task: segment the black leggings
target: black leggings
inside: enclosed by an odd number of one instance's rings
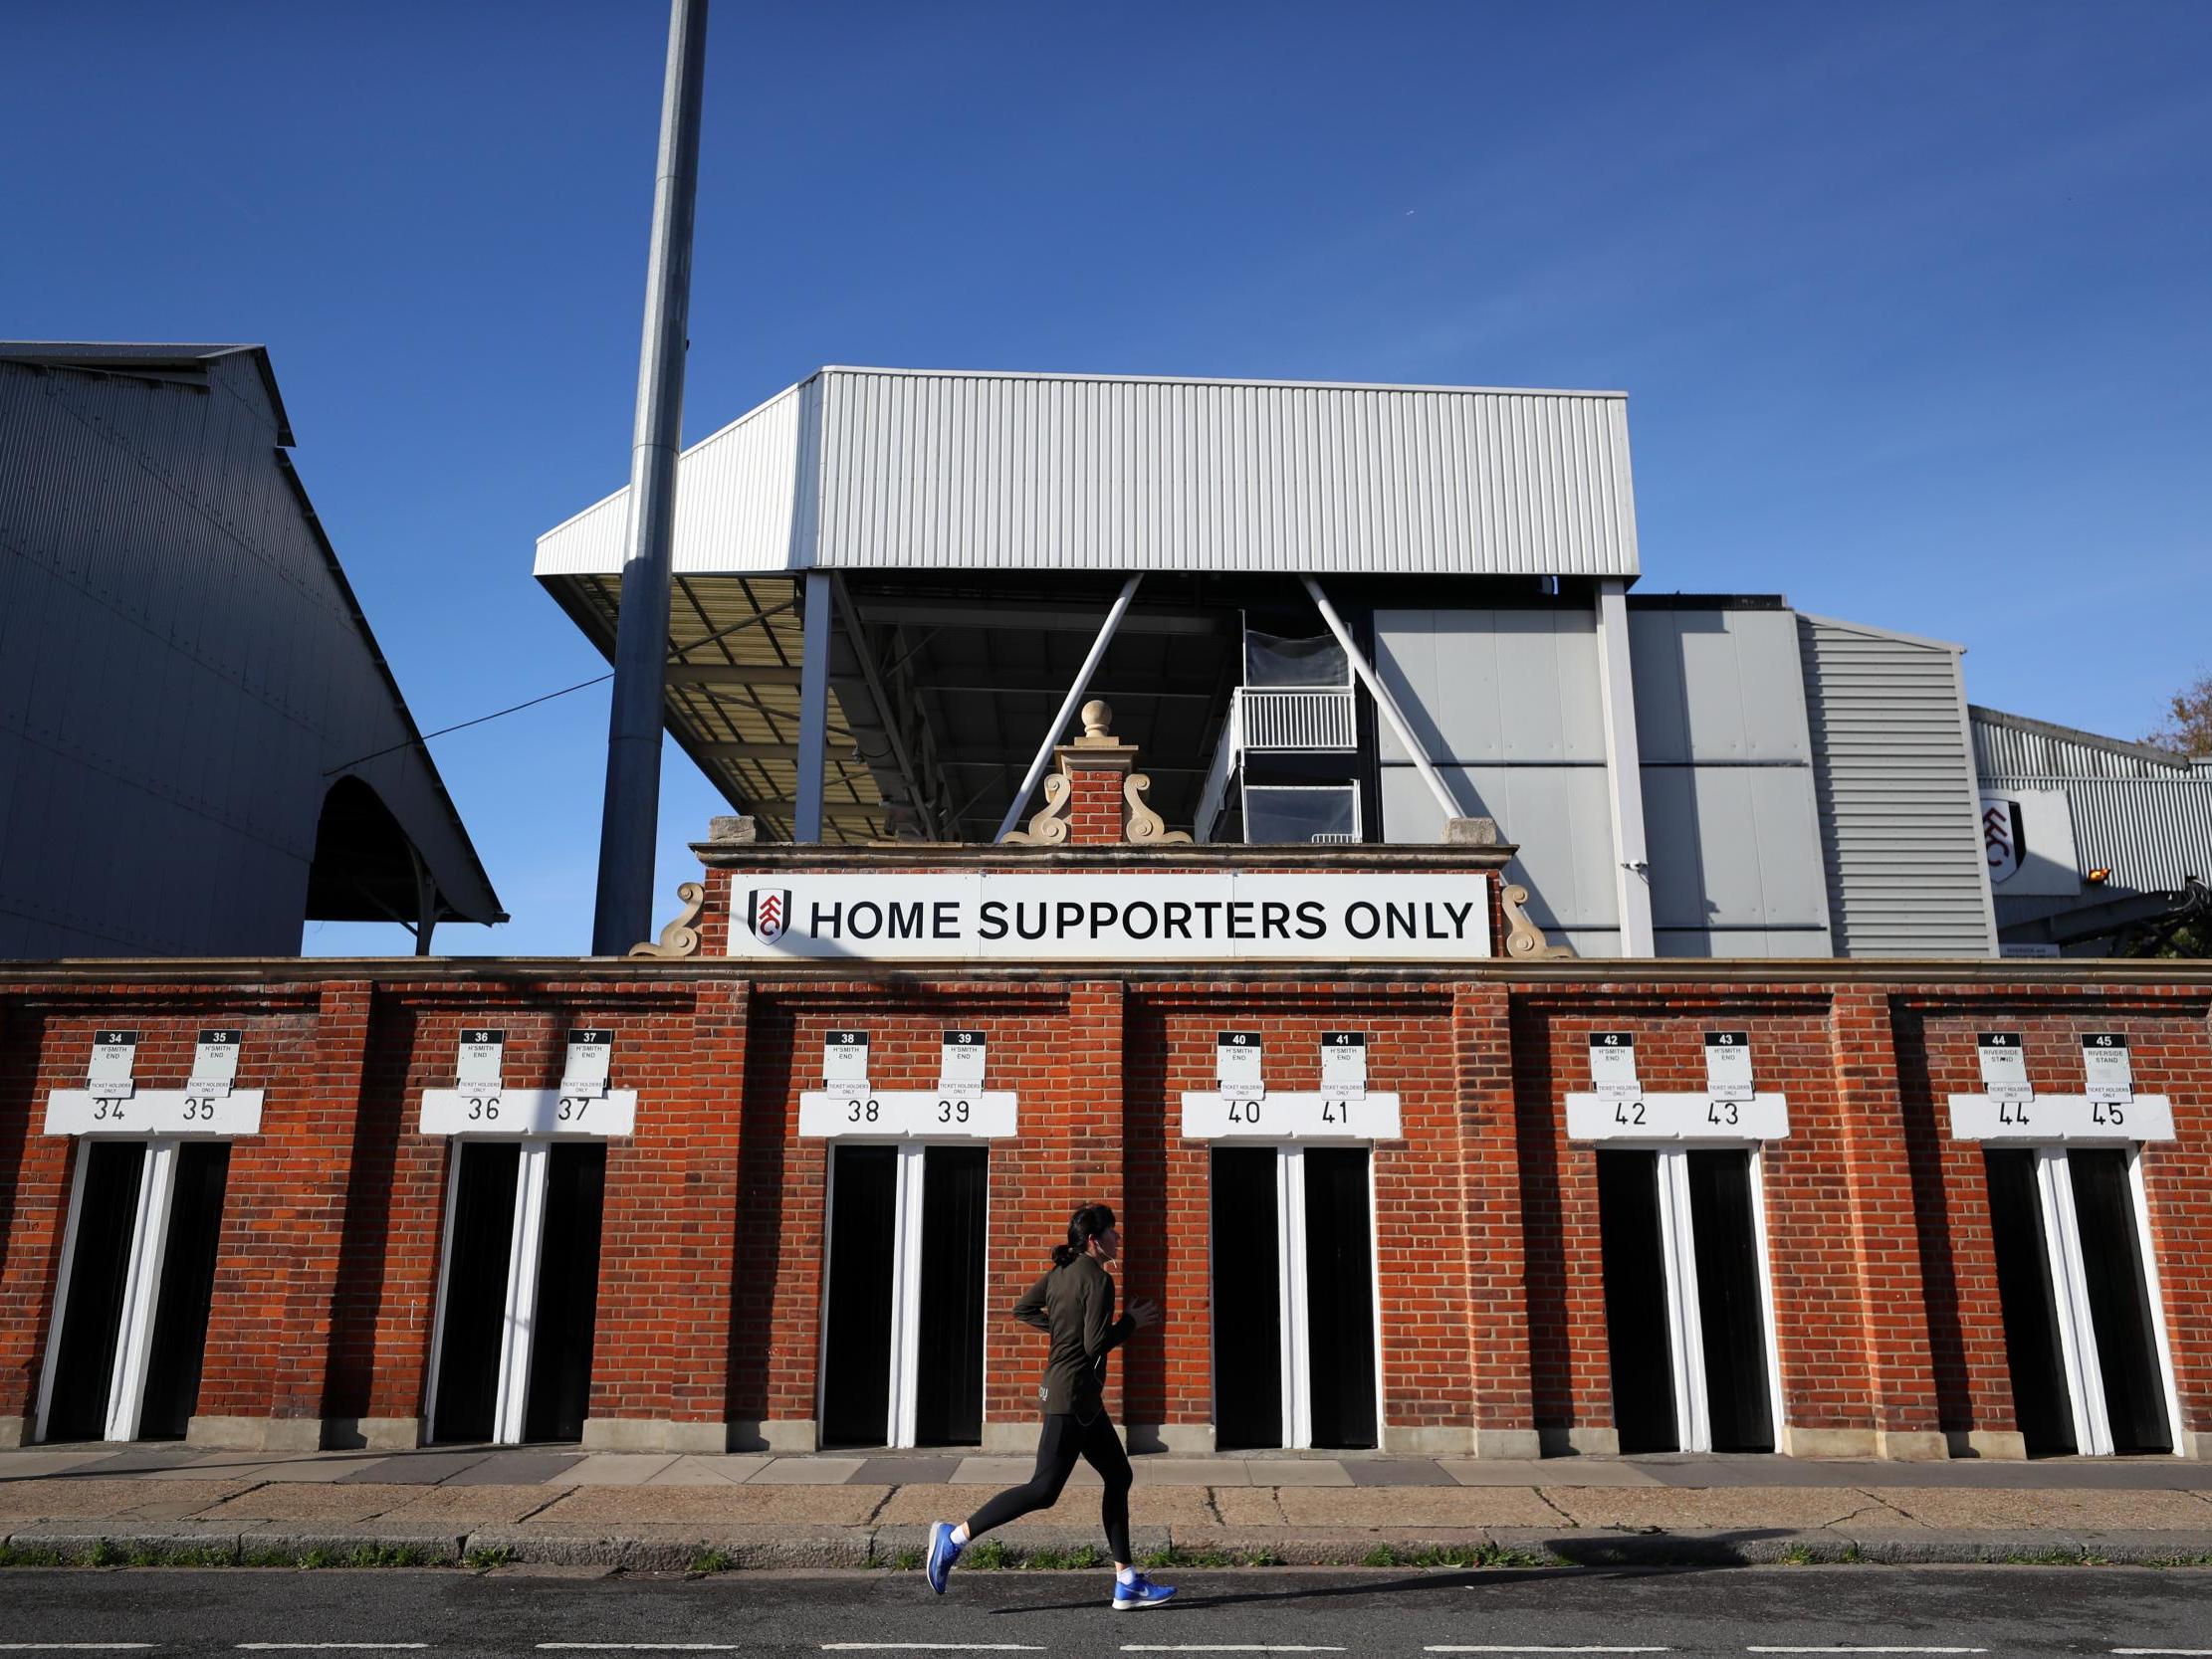
[[[1103,1479],[1102,1519],[1108,1544],[1115,1562],[1130,1563],[1128,1495],[1132,1482],[1131,1466],[1107,1413],[1102,1409],[1087,1425],[1072,1414],[1045,1414],[1033,1474],[1026,1484],[1005,1490],[991,1499],[966,1523],[972,1540],[1021,1516],[1053,1505],[1058,1499],[1079,1455],[1090,1463]]]

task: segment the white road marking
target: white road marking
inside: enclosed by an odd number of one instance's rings
[[[1340,1646],[1279,1645],[1267,1644],[1170,1644],[1164,1645],[1124,1644],[1119,1651],[1127,1653],[1340,1653],[1346,1650]]]
[[[148,1649],[158,1645],[147,1642],[0,1642],[0,1651],[115,1651]]]
[[[427,1648],[430,1644],[423,1642],[241,1642],[233,1645],[236,1651],[370,1651],[415,1650]]]
[[[1950,1655],[1987,1653],[1987,1648],[1966,1646],[1847,1645],[1826,1645],[1822,1646],[1748,1646],[1746,1652],[1764,1654],[1937,1654]]]
[[[839,1642],[819,1644],[823,1651],[972,1651],[995,1652],[1036,1652],[1047,1651],[1042,1645],[999,1643],[882,1642]]]
[[[691,1642],[554,1642],[536,1643],[540,1650],[598,1651],[623,1652],[721,1652],[742,1651],[746,1644]]]
[[[1425,1647],[1424,1651],[1430,1653],[1501,1654],[1528,1653],[1567,1654],[1571,1653],[1614,1654],[1671,1652],[1670,1648],[1662,1646],[1623,1646],[1601,1645],[1575,1646],[1548,1646],[1532,1644],[1497,1644],[1493,1645],[1436,1645]]]
[[[2179,1656],[2183,1659],[2203,1659],[2207,1656],[2212,1656],[2212,1648],[2156,1648],[2122,1647],[2109,1650],[2115,1655],[2166,1656]]]

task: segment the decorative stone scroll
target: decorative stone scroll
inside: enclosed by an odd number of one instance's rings
[[[696,926],[705,904],[706,890],[702,883],[686,882],[678,887],[678,896],[686,908],[677,919],[663,927],[657,942],[647,941],[633,945],[627,953],[630,957],[685,958],[697,955],[701,944],[701,935]]]
[[[1045,807],[1030,818],[1026,828],[1001,837],[1002,844],[1063,845],[1076,841],[1160,846],[1192,843],[1188,832],[1170,831],[1144,798],[1151,784],[1148,775],[1133,770],[1138,748],[1115,737],[1110,730],[1112,711],[1104,701],[1092,700],[1082,707],[1083,733],[1072,742],[1054,748],[1058,770],[1044,779]]]
[[[1549,943],[1543,932],[1529,919],[1524,908],[1530,896],[1526,887],[1508,884],[1501,887],[1501,903],[1508,926],[1505,947],[1507,956],[1524,959],[1574,958],[1577,953],[1571,945]]]

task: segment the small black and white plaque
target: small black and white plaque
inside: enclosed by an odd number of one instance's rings
[[[988,1052],[985,1033],[978,1030],[945,1030],[942,1035],[940,1087],[947,1090],[980,1090],[984,1084]]]
[[[826,1034],[823,1055],[823,1079],[826,1088],[866,1087],[869,1081],[868,1070],[869,1035],[865,1030],[833,1029]]]
[[[611,1050],[613,1035],[611,1028],[570,1028],[567,1037],[563,1072],[557,1092],[564,1099],[603,1099],[607,1096],[611,1067]]]
[[[1257,1031],[1225,1030],[1217,1033],[1217,1083],[1220,1092],[1247,1095],[1263,1093],[1261,1036]]]
[[[2032,1100],[2034,1092],[2027,1075],[2022,1040],[2019,1032],[1984,1032],[1977,1035],[1977,1051],[1984,1092],[1992,1101],[2019,1102]]]
[[[197,1097],[221,1097],[229,1095],[234,1087],[243,1032],[237,1028],[209,1028],[198,1031],[191,1072],[186,1085],[186,1094]]]
[[[135,1092],[132,1077],[138,1032],[134,1030],[104,1029],[96,1031],[87,1073],[87,1090],[97,1099],[128,1099]]]
[[[1634,1034],[1627,1032],[1592,1032],[1589,1036],[1590,1064],[1594,1092],[1602,1097],[1617,1099],[1635,1098],[1643,1094],[1637,1072]]]
[[[1364,1032],[1326,1031],[1321,1035],[1320,1056],[1320,1080],[1323,1093],[1341,1096],[1363,1095],[1367,1086],[1367,1038]]]
[[[1755,1093],[1748,1031],[1739,1030],[1706,1031],[1703,1040],[1708,1098],[1715,1101],[1749,1101]]]
[[[2131,1061],[2126,1035],[2120,1032],[2085,1033],[2081,1038],[2087,1084],[2086,1093],[2091,1102],[2125,1104],[2133,1100]]]
[[[490,1028],[464,1028],[460,1034],[456,1066],[456,1085],[460,1090],[498,1093],[503,1087],[504,1029]]]

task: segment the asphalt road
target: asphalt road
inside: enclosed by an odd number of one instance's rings
[[[2212,1654],[2212,1572],[2204,1569],[1850,1566],[1691,1570],[1348,1571],[1337,1569],[1196,1570],[1159,1574],[1183,1585],[1178,1603],[1138,1614],[1110,1611],[1107,1572],[960,1572],[942,1600],[915,1573],[736,1573],[703,1578],[555,1576],[516,1569],[484,1576],[451,1570],[7,1570],[0,1573],[0,1657],[40,1651],[183,1653],[386,1652],[396,1659],[493,1654],[549,1659],[590,1659],[592,1652],[715,1651],[797,1656],[983,1652],[1075,1659],[1139,1652],[1301,1650],[1358,1659],[1429,1659],[1430,1655],[1656,1651],[1686,1655],[1859,1651],[2013,1654]]]

